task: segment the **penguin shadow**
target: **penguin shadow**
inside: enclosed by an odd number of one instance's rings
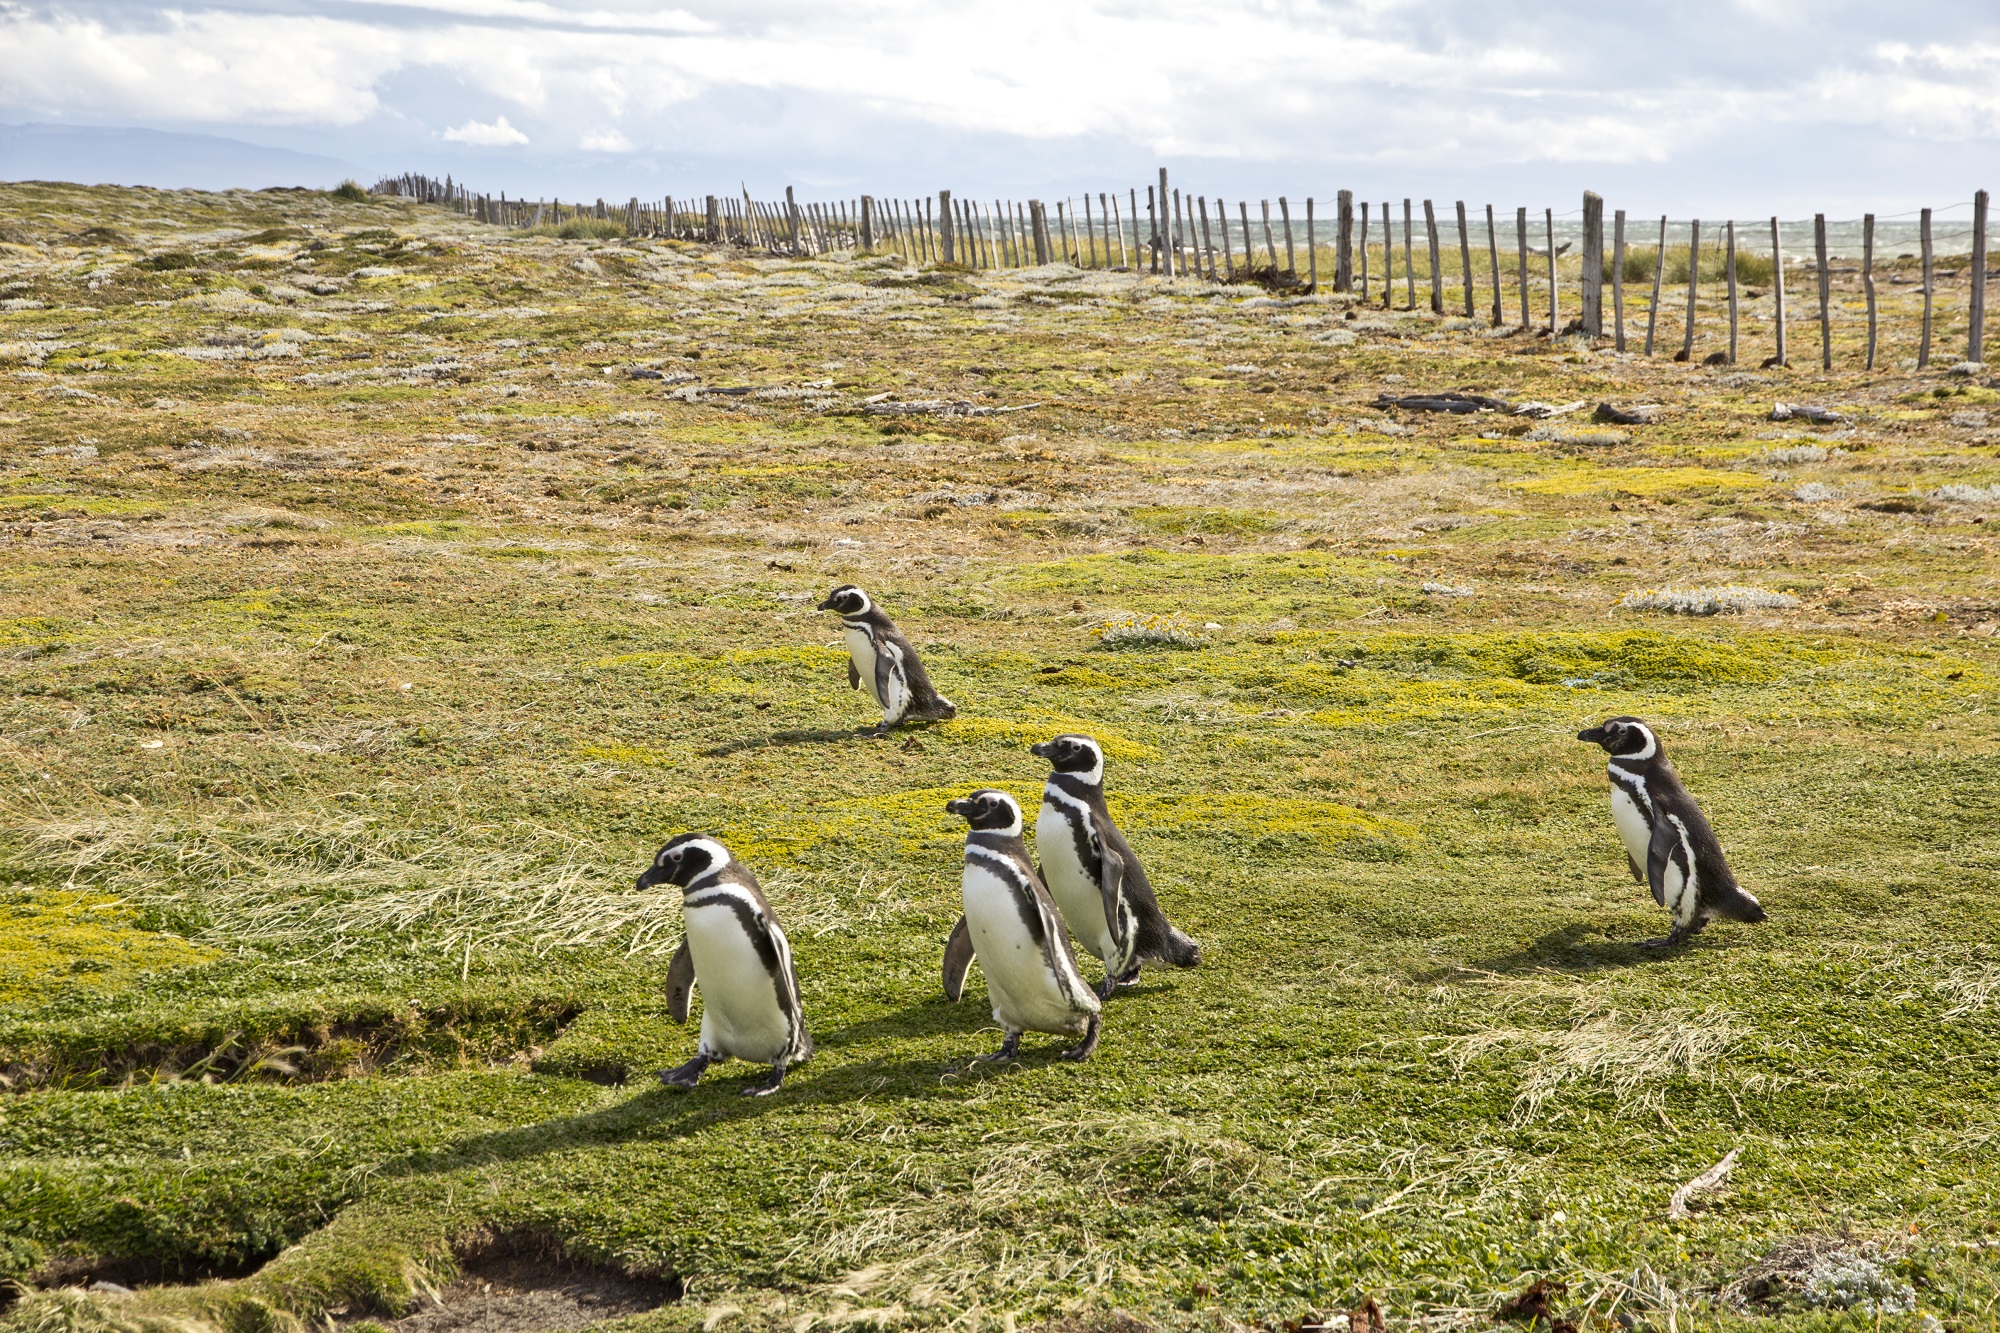
[[[1512,952],[1431,970],[1419,978],[1420,983],[1439,983],[1468,972],[1507,974],[1548,971],[1585,973],[1627,968],[1648,962],[1671,961],[1703,946],[1701,937],[1671,949],[1642,948],[1637,938],[1607,937],[1602,925],[1590,922],[1574,922],[1546,933]]]
[[[860,739],[878,738],[875,727],[863,726],[851,729],[785,729],[762,736],[744,738],[700,751],[702,757],[724,757],[752,750],[832,743]]]
[[[876,1096],[888,1088],[935,1088],[939,1079],[965,1071],[973,1057],[998,1045],[997,1031],[939,998],[918,1001],[883,1015],[816,1036],[816,1058],[794,1067],[780,1091],[765,1097],[743,1097],[742,1091],[769,1078],[769,1066],[733,1061],[714,1067],[692,1091],[659,1086],[652,1071],[633,1071],[631,1081],[643,1090],[613,1105],[529,1125],[472,1136],[412,1157],[384,1175],[421,1176],[514,1162],[586,1146],[612,1144],[640,1137],[652,1140],[679,1138],[713,1124],[743,1122],[791,1107],[840,1105]],[[845,1049],[874,1042],[956,1036],[968,1042],[964,1056],[942,1061],[935,1056],[887,1057],[836,1063],[831,1057]],[[1042,1064],[1042,1051],[1025,1052],[1020,1064]],[[1057,1046],[1052,1040],[1046,1055],[1054,1061]]]

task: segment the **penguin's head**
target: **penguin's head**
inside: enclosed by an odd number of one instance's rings
[[[1049,760],[1055,772],[1075,775],[1089,783],[1100,784],[1104,775],[1104,757],[1102,749],[1094,739],[1084,735],[1066,734],[1030,747],[1030,753]]]
[[[667,884],[685,888],[698,876],[712,868],[726,864],[732,858],[726,848],[713,838],[703,834],[690,833],[677,836],[663,846],[648,869],[637,878],[636,887],[642,889]]]
[[[946,812],[964,817],[972,829],[1018,835],[1023,831],[1023,820],[1020,806],[1012,796],[1002,791],[987,789],[950,802],[945,806]]]
[[[863,590],[853,585],[841,585],[830,592],[826,599],[819,604],[817,609],[835,611],[847,618],[867,614],[873,603]]]
[[[1614,758],[1650,759],[1660,752],[1656,736],[1645,723],[1635,717],[1619,716],[1578,733],[1577,740],[1599,745]]]

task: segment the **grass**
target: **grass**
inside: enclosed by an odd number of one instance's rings
[[[405,1313],[474,1256],[509,1247],[675,1280],[683,1294],[628,1331],[886,1325],[1280,1328],[1377,1298],[1396,1327],[1477,1327],[1537,1277],[1568,1283],[1561,1312],[1588,1325],[1991,1328],[1996,1271],[1995,636],[1992,437],[1959,379],[1858,369],[1857,321],[1834,323],[1840,371],[1708,369],[1316,298],[1276,307],[1199,283],[1095,272],[910,273],[888,257],[833,262],[502,231],[396,199],[0,187],[7,236],[0,351],[0,736],[0,1276],[28,1284],[0,1318],[10,1332],[100,1329],[246,1333]],[[1044,771],[1025,746],[1073,730],[1104,742],[1112,811],[1206,961],[1119,994],[1096,1059],[967,1070],[993,1042],[979,992],[951,1007],[936,982],[963,842],[944,801],[990,784],[1033,804]],[[775,1099],[740,1102],[741,1065],[678,1097],[649,1079],[692,1048],[660,993],[678,905],[630,885],[661,840],[713,830],[755,869],[792,938],[818,1052]],[[1583,724],[1627,711],[1654,721],[1770,922],[1716,926],[1676,956],[1637,950],[1662,915],[1626,872]],[[901,622],[960,716],[876,742],[819,597],[854,580]],[[1437,386],[1528,399],[1661,403],[1659,422],[1606,433],[1375,411],[1375,396]],[[880,418],[858,410],[878,394],[1039,408],[998,418]],[[1916,297],[1884,286],[1884,365],[1910,352]],[[1838,425],[1780,430],[1765,419],[1774,400],[1839,406]],[[1734,1148],[1735,1173],[1672,1221],[1668,1198]],[[670,396],[690,383],[784,394]]]

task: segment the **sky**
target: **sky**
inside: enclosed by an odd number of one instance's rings
[[[1425,197],[1572,211],[1586,187],[1641,215],[1893,214],[1927,204],[1944,208],[2000,183],[2000,0],[1653,0],[1263,0],[1016,0],[1008,5],[886,0],[688,0],[669,6],[605,0],[198,0],[183,4],[0,0],[0,172],[156,184],[293,184],[416,170],[513,196],[617,199],[741,191],[769,198],[791,183],[808,199],[937,191],[1016,198],[1142,186],[1163,165],[1187,189],[1234,196]],[[97,130],[205,136],[143,139]],[[255,146],[239,161],[217,142]]]

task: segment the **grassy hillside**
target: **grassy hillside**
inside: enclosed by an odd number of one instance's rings
[[[522,237],[390,202],[0,186],[0,805],[0,1275],[27,1284],[0,1327],[256,1331],[397,1318],[510,1256],[651,1280],[658,1305],[620,1327],[1299,1327],[1376,1298],[1393,1328],[1480,1325],[1538,1277],[1566,1283],[1556,1316],[1583,1323],[1992,1328],[2000,1266],[2000,845],[1995,798],[2000,394],[1983,376],[1688,367],[1411,313],[1114,273],[908,271],[890,257],[792,261],[674,244]],[[978,977],[957,1007],[937,985],[963,836],[944,802],[984,785],[1036,802],[1044,767],[1025,747],[1070,729],[1105,742],[1113,811],[1207,962],[1118,994],[1096,1059],[1073,1067],[1040,1037],[1009,1067],[966,1066],[997,1043]],[[685,1096],[650,1078],[694,1050],[661,993],[679,902],[630,886],[660,841],[689,828],[716,832],[757,872],[792,938],[818,1054],[769,1100],[735,1096],[761,1069],[726,1065]],[[1623,712],[1653,720],[1770,922],[1719,926],[1671,954],[1634,948],[1666,919],[1626,872],[1587,724]],[[844,580],[865,585],[923,651],[958,720],[872,740],[821,595]],[[1649,426],[1379,411],[1375,395],[1425,388],[1663,408]],[[878,397],[1026,410],[981,416],[869,413]],[[1675,614],[1729,585],[1778,595],[1737,614]],[[1734,1149],[1734,1174],[1670,1219],[1672,1193]],[[1837,423],[1769,422],[1776,400],[1839,407]],[[1887,365],[1912,339],[1893,296]]]

